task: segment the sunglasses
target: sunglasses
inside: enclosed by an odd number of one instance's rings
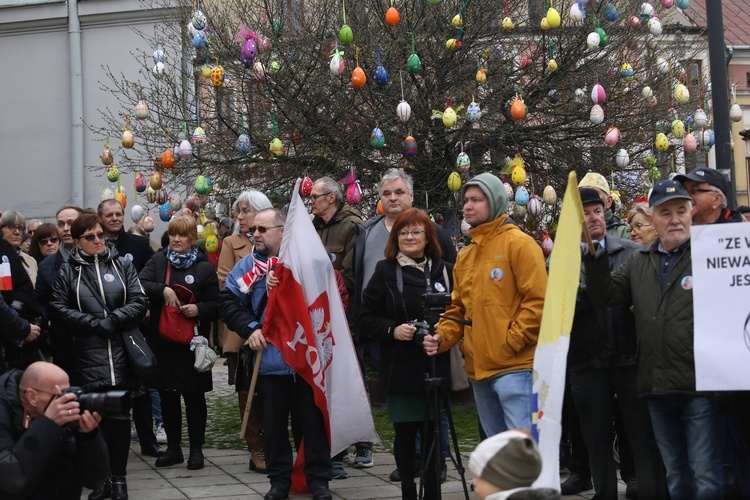
[[[85,241],[92,242],[98,239],[103,241],[105,236],[105,232],[99,232],[101,233],[83,235],[79,238],[87,240]]]
[[[44,246],[50,243],[55,244],[59,242],[59,238],[57,237],[50,237],[48,238],[40,239],[39,242],[40,245]]]
[[[277,225],[268,227],[262,226],[250,226],[248,229],[250,233],[255,233],[257,229],[260,234],[265,234],[269,229],[273,228],[277,228],[284,227],[281,225]]]

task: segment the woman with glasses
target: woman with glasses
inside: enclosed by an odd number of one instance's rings
[[[649,211],[648,203],[637,203],[632,206],[627,218],[628,228],[632,240],[643,245],[648,245],[656,239],[657,234],[651,223],[651,217]]]
[[[272,207],[270,200],[262,193],[253,189],[241,192],[233,206],[233,211],[236,217],[235,233],[224,238],[218,264],[218,274],[219,286],[222,291],[225,287],[225,280],[235,265],[244,257],[252,252],[253,247],[251,227],[254,223],[255,215],[261,210]],[[256,399],[252,405],[246,437],[246,443],[251,455],[249,463],[249,469],[257,472],[264,473],[266,468],[264,450],[264,441],[260,432],[262,415]],[[229,384],[234,385],[238,363],[239,349],[246,341],[220,321],[219,326],[219,342],[224,355],[227,359]],[[236,387],[238,395],[240,414],[243,415],[248,395],[248,387],[241,387]]]
[[[12,210],[3,213],[0,223],[2,227],[2,233],[3,239],[9,243],[22,260],[24,267],[31,280],[32,284],[36,284],[36,278],[38,270],[38,264],[36,260],[26,253],[22,251],[21,247],[26,229],[26,222],[24,216],[18,212]]]
[[[209,339],[212,321],[218,319],[219,288],[216,273],[207,259],[206,251],[196,248],[197,230],[195,222],[191,217],[172,217],[168,227],[169,245],[150,259],[139,275],[150,304],[150,320],[144,332],[157,358],[158,367],[153,379],[153,386],[159,391],[164,427],[167,437],[168,447],[164,455],[156,459],[155,467],[163,467],[184,463],[184,457],[180,444],[182,436],[182,420],[181,399],[184,400],[190,450],[187,466],[190,471],[204,468],[204,457],[202,453],[207,420],[207,407],[205,393],[213,389],[211,371],[200,373],[193,368],[195,356],[189,345],[171,342],[162,338],[158,332],[162,309],[165,305],[178,307],[182,315],[195,321],[199,334]]]
[[[424,374],[431,372],[430,359],[424,352],[413,321],[428,320],[422,305],[422,297],[428,289],[433,293],[449,293],[452,287],[452,265],[441,260],[441,250],[433,223],[425,213],[416,209],[407,209],[394,222],[385,250],[385,259],[377,263],[374,274],[365,289],[358,319],[359,327],[367,337],[380,340],[379,382],[386,395],[388,416],[395,429],[394,452],[397,468],[400,474],[403,499],[416,499],[415,442],[417,432],[423,431],[427,397]],[[425,499],[437,498],[436,470],[430,466],[425,466]],[[437,375],[444,377],[446,390],[450,387],[449,352],[436,357]],[[429,450],[433,439],[433,423],[430,419],[427,432],[422,434],[422,449]]]
[[[29,253],[39,264],[47,256],[55,254],[59,248],[60,240],[58,228],[55,224],[45,223],[37,227],[31,240],[31,244]]]
[[[137,376],[129,367],[121,331],[136,328],[145,315],[147,307],[147,299],[142,290],[137,273],[131,261],[119,255],[116,249],[106,244],[104,231],[97,214],[84,214],[76,218],[70,229],[75,246],[67,262],[60,267],[53,289],[50,307],[52,319],[64,329],[72,352],[71,385],[82,387],[85,392],[104,392],[115,389],[135,389],[141,386]],[[127,499],[126,473],[130,442],[130,419],[104,418],[100,426],[109,450],[111,479],[91,493],[88,498],[95,500],[111,497],[116,500]]]

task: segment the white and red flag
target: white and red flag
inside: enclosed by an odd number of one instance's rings
[[[263,326],[263,331],[269,341],[280,350],[287,364],[312,387],[317,405],[323,414],[332,457],[354,443],[364,441],[379,442],[374,425],[370,406],[330,259],[316,231],[300,196],[298,180],[295,186],[285,226],[278,261],[274,273],[280,283],[269,295]],[[304,455],[301,449],[295,467],[296,472]]]

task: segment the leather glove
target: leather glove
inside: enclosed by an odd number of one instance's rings
[[[111,316],[107,316],[106,318],[99,320],[99,324],[96,331],[97,335],[110,340],[115,338],[117,331],[117,325],[115,321],[115,318]]]
[[[592,256],[589,249],[588,244],[584,243],[581,244],[582,252],[582,259],[586,262],[590,262],[599,261],[603,260],[607,258],[607,254],[606,249],[599,245],[598,241],[594,241],[595,252]]]

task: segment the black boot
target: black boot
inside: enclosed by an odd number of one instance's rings
[[[189,456],[187,463],[187,470],[198,470],[204,468],[204,457],[201,448],[191,448]]]
[[[109,477],[104,483],[93,490],[88,496],[88,500],[103,500],[112,496],[112,485],[111,480]]]
[[[112,476],[112,500],[128,500],[128,496],[126,478],[123,476]]]
[[[169,445],[165,453],[160,457],[156,459],[155,464],[156,467],[165,467],[173,465],[180,464],[184,462],[184,457],[181,449],[178,444],[175,446]]]

